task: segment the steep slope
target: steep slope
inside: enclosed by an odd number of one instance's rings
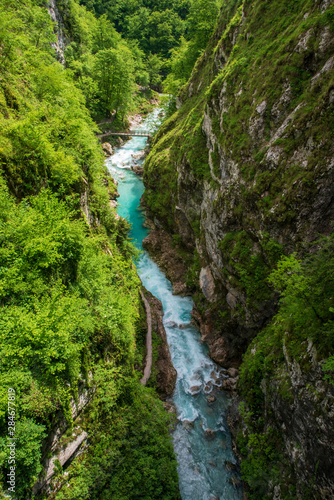
[[[117,215],[111,201],[116,195],[115,183],[106,170],[102,149],[94,133],[96,128],[85,105],[84,95],[76,86],[72,73],[64,69],[51,45],[55,40],[51,19],[46,7],[37,0],[3,0],[0,4],[0,346],[0,497],[31,498],[82,498],[90,499],[144,496],[149,492],[151,498],[179,498],[176,462],[168,430],[171,420],[154,390],[143,388],[140,382],[146,332],[146,318],[140,296],[141,284],[132,260],[136,252],[128,237],[129,223]]]
[[[200,323],[203,337],[208,343],[212,357],[226,366],[237,366],[250,341],[270,320],[278,310],[278,295],[266,280],[282,256],[297,252],[301,260],[322,248],[323,243],[311,244],[321,235],[330,235],[334,215],[333,192],[334,145],[333,140],[334,74],[334,10],[331,1],[297,1],[227,0],[222,8],[217,30],[203,55],[197,62],[190,80],[178,95],[178,111],[167,120],[157,135],[145,166],[144,179],[146,186],[145,201],[152,219],[169,230],[194,259],[187,282],[194,287],[197,310],[194,315]],[[271,408],[273,415],[272,450],[282,449],[292,469],[282,474],[292,478],[286,494],[307,498],[307,488],[316,499],[333,494],[333,472],[310,451],[310,445],[300,437],[295,439],[299,453],[284,439],[286,435],[281,424],[295,423],[293,412],[300,398],[300,387],[305,388],[308,409],[304,418],[303,434],[314,432],[317,410],[326,424],[317,424],[319,455],[328,456],[326,441],[333,442],[333,436],[326,434],[334,417],[314,399],[309,389],[318,383],[325,400],[332,401],[333,390],[324,379],[321,365],[333,352],[331,326],[325,336],[327,348],[321,348],[319,338],[307,344],[307,339],[312,337],[307,327],[303,335],[292,335],[303,329],[291,326],[292,337],[285,341],[304,345],[301,349],[276,359],[282,371],[279,388],[285,379],[291,397]],[[265,387],[267,351],[262,351],[255,369],[260,371],[254,382],[263,399],[244,429],[244,452],[250,456],[252,443],[259,456],[265,457],[262,464],[252,465],[244,474],[257,492],[253,498],[272,497],[281,481],[265,463],[279,463],[277,456],[266,456],[261,445],[256,448],[249,436],[258,433],[266,443],[271,433],[268,414],[271,401]],[[331,273],[323,283],[327,308],[319,323],[312,323],[312,333],[332,319],[329,300],[333,282]],[[307,369],[300,361],[313,352],[313,367],[307,380]],[[295,387],[291,365],[301,372],[299,389]],[[274,373],[269,371],[267,383],[274,388]],[[321,493],[315,493],[315,476],[321,485]],[[265,345],[276,330],[266,331]],[[292,267],[289,272],[298,277],[300,271]],[[283,352],[282,334],[279,341],[279,352]],[[248,362],[253,365],[248,350]],[[260,426],[254,432],[256,420]]]

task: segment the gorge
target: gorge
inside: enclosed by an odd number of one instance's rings
[[[203,499],[224,498],[233,500],[242,499],[241,483],[237,473],[237,465],[231,450],[231,440],[226,421],[228,399],[221,389],[222,377],[227,378],[226,373],[207,356],[205,347],[199,338],[199,332],[191,323],[192,302],[190,297],[182,297],[172,294],[172,288],[170,283],[144,250],[137,264],[138,273],[144,286],[148,290],[162,302],[164,313],[163,321],[166,332],[173,365],[177,372],[177,377],[173,398],[179,421],[173,433],[174,449],[177,455],[180,492],[182,498]],[[109,171],[118,182],[118,213],[132,224],[131,235],[137,247],[142,250],[142,240],[148,235],[148,230],[143,227],[144,216],[139,204],[143,191],[142,181],[130,169],[133,158],[145,148],[145,139],[137,137],[131,139],[107,161]],[[156,110],[151,119],[147,118],[142,126],[146,129],[159,110]]]
[[[334,0],[98,0],[0,0],[0,498],[74,500],[191,499],[198,500],[285,500],[330,499],[334,497],[334,244],[333,236],[334,104]],[[149,148],[144,137],[135,137],[124,143],[115,135],[140,127],[153,130]],[[147,310],[151,310],[152,367],[145,371]],[[146,117],[144,123],[131,126],[134,114]],[[167,104],[155,91],[169,93]],[[162,105],[166,117],[157,116]]]

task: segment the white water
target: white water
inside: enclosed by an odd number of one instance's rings
[[[193,302],[191,297],[173,296],[171,284],[144,250],[137,264],[138,273],[145,287],[162,302],[164,313],[163,319],[173,363],[178,375],[173,400],[177,409],[179,422],[173,434],[174,449],[177,455],[180,491],[183,500],[241,500],[243,496],[241,486],[234,486],[232,482],[237,483],[240,479],[236,471],[236,461],[231,448],[231,438],[226,423],[226,413],[229,402],[227,397],[219,387],[220,382],[215,379],[224,377],[224,371],[208,357],[206,345],[201,341],[199,331],[190,324]],[[131,235],[137,247],[142,250],[142,241],[149,231],[143,227],[144,217],[138,203],[144,190],[143,182],[129,168],[135,162],[132,155],[142,151],[147,143],[145,138],[135,137],[118,150],[107,162],[111,175],[119,181],[118,190],[120,194],[118,209],[118,213],[132,223]],[[156,121],[159,112],[157,108],[142,124],[142,128],[151,128]],[[215,396],[216,400],[212,404],[207,401],[208,395]]]

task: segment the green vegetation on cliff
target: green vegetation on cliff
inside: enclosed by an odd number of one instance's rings
[[[167,58],[169,51],[179,43],[180,36],[184,33],[185,27],[184,21],[187,16],[192,0],[175,0],[171,3],[164,0],[138,0],[134,1],[120,0],[116,0],[112,3],[105,0],[81,0],[81,3],[85,5],[99,16],[105,14],[115,27],[127,40],[131,40],[136,44],[148,55],[158,58]]]
[[[229,155],[238,165],[241,175],[251,186],[242,195],[235,215],[247,214],[249,205],[254,204],[269,217],[283,223],[294,219],[298,210],[294,195],[296,185],[303,190],[303,198],[316,196],[313,180],[321,173],[326,158],[331,154],[332,128],[327,126],[333,120],[332,107],[327,104],[333,84],[333,71],[320,71],[331,52],[331,30],[333,26],[333,6],[321,13],[315,1],[295,2],[287,7],[284,2],[239,2],[230,0],[223,5],[215,34],[209,42],[204,55],[198,59],[191,79],[178,93],[183,105],[162,127],[155,141],[155,148],[147,163],[147,187],[156,186],[160,175],[163,184],[168,171],[171,180],[174,171],[173,164],[188,163],[197,180],[205,179],[217,184],[225,170],[220,163],[222,151],[229,151]],[[175,199],[174,185],[170,182],[170,195],[165,195],[165,190],[155,189],[149,202],[169,213]],[[209,147],[202,133],[204,111],[207,105],[212,108],[211,125],[217,143]],[[321,143],[319,148],[310,148],[306,167],[302,167],[299,160],[291,161],[294,152],[309,141]],[[269,144],[282,152],[282,158],[276,169],[268,169],[268,162],[264,160]],[[286,122],[287,134],[270,142],[277,123],[282,123],[281,117],[293,112],[293,116]],[[159,158],[160,166],[157,173],[152,173]],[[226,102],[226,108],[219,114],[221,102]],[[296,129],[304,129],[304,134],[295,133]],[[228,193],[225,197],[225,205],[229,198]],[[322,42],[322,51],[317,49]],[[168,203],[158,197],[163,196]],[[211,160],[212,172],[209,165]]]
[[[135,79],[134,59],[118,35],[103,18],[98,21],[73,1],[58,4],[67,8],[67,30],[73,29],[73,38],[68,50],[74,54],[66,69],[57,61],[55,52],[50,43],[55,41],[52,22],[44,4],[36,0],[22,2],[2,0],[0,6],[0,354],[0,497],[7,491],[8,455],[8,388],[15,389],[16,484],[15,499],[31,498],[33,485],[45,476],[43,469],[53,453],[87,433],[80,460],[63,472],[59,463],[55,463],[57,473],[52,483],[52,498],[128,498],[143,497],[172,499],[179,497],[176,464],[168,431],[170,420],[154,390],[143,388],[139,383],[142,357],[136,347],[142,344],[142,325],[139,280],[132,261],[137,252],[128,239],[129,223],[117,217],[109,202],[117,189],[105,169],[103,153],[94,134],[96,127],[85,104],[96,114],[102,109],[125,114],[124,103],[131,89],[123,80],[128,78],[124,64]],[[103,61],[118,79],[114,86],[104,87]],[[91,73],[80,72],[80,54],[89,61]],[[37,488],[33,498],[41,495]],[[53,438],[56,449],[50,449]],[[92,84],[95,94],[89,94]]]
[[[110,369],[106,377],[100,380],[99,394],[87,412],[87,429],[91,437],[89,454],[79,457],[70,469],[70,481],[60,473],[53,482],[58,483],[60,477],[67,485],[56,497],[60,500],[80,499],[85,500],[95,500],[117,498],[130,500],[136,498],[175,500],[179,499],[176,463],[168,432],[171,417],[166,412],[161,402],[153,392],[140,386],[128,377],[122,381]],[[114,398],[110,405],[110,390],[113,390]],[[105,399],[110,406],[105,405]]]
[[[214,73],[211,69],[214,58],[214,51],[217,41],[214,35],[207,45],[205,54],[200,57],[196,63],[193,74],[194,82],[191,86],[195,86],[199,91],[193,96],[190,94],[178,111],[165,121],[154,139],[152,152],[148,157],[145,164],[144,181],[146,188],[144,198],[147,205],[168,224],[170,229],[173,230],[173,221],[170,215],[174,212],[177,194],[176,185],[176,172],[175,165],[185,163],[198,181],[211,180],[206,143],[202,133],[203,116],[206,103],[206,92],[214,77]],[[222,31],[226,28],[233,14],[233,10],[238,0],[230,0],[222,5],[217,30]],[[183,83],[188,74],[179,75],[176,68],[172,72],[170,80],[172,86],[174,80],[180,78]],[[187,84],[178,91],[181,98],[186,95]],[[182,53],[174,57],[182,57]],[[196,225],[195,219],[192,224]],[[169,218],[165,216],[169,213]]]
[[[281,294],[280,309],[270,323],[252,343],[249,347],[243,361],[240,382],[241,390],[251,410],[256,414],[263,402],[263,393],[258,385],[262,379],[275,372],[279,373],[278,369],[285,357],[300,360],[303,369],[311,369],[312,359],[303,356],[310,351],[310,342],[317,348],[317,359],[321,360],[326,359],[322,366],[324,373],[324,378],[334,382],[330,374],[333,364],[334,342],[333,304],[334,282],[334,263],[332,258],[333,246],[333,236],[320,242],[322,249],[303,262],[297,259],[294,254],[283,258],[271,274],[268,280]]]
[[[260,332],[250,345],[243,359],[239,384],[240,391],[246,404],[241,411],[247,427],[245,431],[238,434],[238,443],[244,458],[241,467],[245,479],[251,486],[254,494],[251,498],[266,498],[267,484],[270,480],[277,484],[282,474],[286,476],[286,482],[281,481],[283,498],[295,498],[296,490],[294,483],[296,471],[288,467],[283,458],[283,441],[280,430],[274,417],[275,399],[279,398],[284,402],[293,404],[298,398],[296,383],[292,383],[292,376],[296,377],[295,371],[308,382],[306,389],[316,400],[318,410],[318,418],[324,415],[322,407],[326,401],[329,384],[334,384],[334,307],[334,285],[333,236],[318,242],[320,250],[303,261],[298,260],[294,254],[281,260],[270,276],[269,281],[281,294],[280,308],[268,326]],[[318,364],[322,369],[314,379],[307,380],[307,374],[312,372]],[[311,485],[304,485],[303,498],[312,498]],[[318,472],[314,469],[315,479]],[[327,459],[323,456],[321,462]]]
[[[195,260],[189,274],[189,283],[196,288],[195,300],[212,357],[223,364],[241,362],[242,354],[247,350],[242,364],[239,388],[244,398],[238,443],[243,458],[242,471],[254,499],[272,498],[280,494],[282,498],[324,498],[333,496],[333,432],[333,415],[329,409],[333,402],[333,240],[329,236],[333,230],[334,86],[334,2],[313,0],[303,1],[228,0],[223,3],[215,31],[195,65],[190,78],[176,93],[177,110],[165,121],[154,140],[152,149],[145,163],[144,180],[146,187],[144,198],[148,208]],[[211,272],[214,292],[208,299],[201,287],[201,270],[206,277]],[[328,238],[315,243],[322,234]]]

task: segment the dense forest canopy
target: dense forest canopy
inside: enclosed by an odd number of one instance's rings
[[[134,44],[143,52],[146,67],[150,77],[149,82],[153,85],[159,85],[169,75],[164,86],[165,90],[174,93],[186,82],[199,55],[205,48],[209,38],[215,27],[222,0],[175,0],[171,2],[166,1],[124,0],[109,1],[81,0],[82,4],[99,17],[106,15],[108,19],[127,42]]]
[[[124,124],[128,113],[136,108],[141,98],[134,92],[140,88],[150,86],[155,89],[175,93],[188,79],[198,56],[204,48],[215,26],[221,0],[192,0],[173,2],[89,2],[80,4],[75,0],[58,0],[56,6],[62,19],[60,28],[65,59],[65,67],[70,78],[83,93],[86,106],[95,120],[112,117],[115,122],[115,126]],[[54,59],[56,54],[49,44],[57,42],[54,27],[46,9],[42,2],[36,2],[21,4],[3,0],[2,4],[9,6],[8,17],[3,24],[3,37],[9,37],[5,33],[8,29],[17,34],[19,30],[23,37],[29,38],[38,54],[42,50],[48,53],[50,58]],[[3,64],[7,65],[9,54],[4,54]],[[15,11],[17,15],[15,22],[9,18]],[[33,64],[37,65],[39,55]],[[55,86],[50,83],[50,88]]]

